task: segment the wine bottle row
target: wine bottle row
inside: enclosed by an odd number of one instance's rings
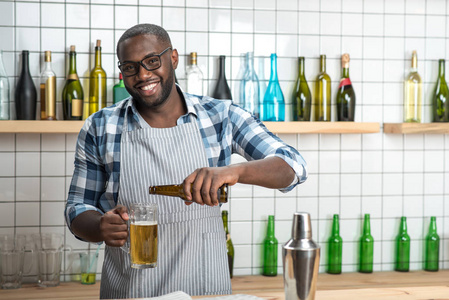
[[[342,270],[343,241],[340,235],[339,215],[335,214],[333,217],[332,230],[331,235],[328,240],[328,253],[326,265],[326,272],[332,274],[340,274]],[[362,236],[359,241],[359,248],[358,271],[362,273],[373,273],[374,251],[374,239],[371,234],[370,225],[370,214],[365,214],[364,219]],[[410,244],[411,239],[407,232],[406,217],[401,217],[399,232],[395,240],[395,265],[394,269],[401,272],[405,272],[409,271],[410,263],[410,253],[411,249]],[[424,253],[424,264],[423,269],[427,271],[439,271],[439,243],[440,239],[437,233],[436,224],[436,217],[432,216],[430,222],[429,231],[425,238]]]
[[[70,47],[69,58],[69,69],[65,84],[61,96],[64,120],[81,120],[105,107],[107,95],[106,84],[106,73],[102,67],[101,62],[101,40],[97,40],[95,51],[95,63],[94,68],[90,71],[89,82],[89,95],[87,103],[84,103],[84,90],[77,74],[76,63],[76,53],[74,44]],[[51,64],[51,51],[45,51],[44,67],[40,75],[39,97],[29,70],[29,51],[23,50],[21,55],[22,57],[22,66],[18,81],[15,90],[14,100],[17,120],[36,120],[36,111],[38,100],[40,103],[40,120],[56,120],[56,76]],[[10,119],[10,114],[9,83],[3,63],[2,55],[0,51],[0,120],[6,120]],[[129,95],[120,76],[119,81],[113,88],[113,103],[116,103],[128,97]]]
[[[277,55],[273,52],[270,57],[270,77],[267,88],[262,87],[263,83],[259,79],[254,67],[254,55],[251,51],[245,54],[243,71],[235,87],[235,95],[239,98],[234,100],[254,115],[263,121],[285,121],[286,113],[286,106],[283,93],[278,79],[277,68]],[[316,77],[315,96],[312,102],[312,95],[304,73],[304,57],[299,57],[299,70],[291,100],[293,111],[293,121],[311,121],[313,112],[313,119],[317,121],[331,121],[331,80],[326,71],[326,55],[320,55],[320,72]],[[343,54],[342,59],[342,76],[336,97],[338,121],[354,121],[356,96],[349,76],[349,54]],[[186,76],[188,93],[200,95],[203,89],[203,75],[197,64],[197,53],[191,53],[191,64],[187,69]],[[218,99],[233,99],[225,75],[224,56],[220,56],[219,75],[216,85],[211,96]]]

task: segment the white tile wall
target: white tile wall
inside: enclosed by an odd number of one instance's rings
[[[234,94],[240,77],[241,53],[253,51],[260,78],[264,84],[270,76],[269,55],[275,51],[279,56],[278,73],[287,103],[297,72],[297,56],[306,56],[306,76],[312,90],[319,66],[319,54],[327,54],[327,69],[332,79],[333,96],[340,76],[339,56],[346,51],[351,55],[351,76],[357,95],[357,122],[400,122],[402,118],[402,79],[410,65],[411,50],[418,50],[419,70],[424,80],[426,103],[424,121],[430,121],[428,94],[433,90],[439,58],[448,58],[447,39],[449,35],[447,19],[449,11],[448,0],[397,0],[387,1],[365,0],[296,0],[194,1],[188,0],[154,1],[143,0],[125,1],[91,0],[64,1],[56,0],[41,2],[0,0],[0,49],[4,50],[6,70],[11,77],[12,95],[20,68],[19,54],[23,50],[30,50],[30,71],[37,83],[43,60],[43,50],[53,51],[53,66],[58,76],[58,95],[62,92],[66,69],[66,52],[73,43],[77,48],[78,73],[82,79],[84,90],[88,89],[88,75],[93,62],[92,50],[96,39],[102,38],[103,65],[108,76],[108,98],[111,103],[111,89],[117,78],[115,44],[125,29],[137,23],[149,22],[161,25],[167,29],[180,55],[177,77],[182,86],[185,82],[185,68],[188,54],[195,50],[199,55],[199,65],[206,77],[205,94],[213,88],[217,74],[217,55],[226,55],[227,78]],[[333,214],[341,216],[341,232],[344,242],[343,271],[357,271],[358,238],[360,234],[363,214],[370,213],[375,241],[375,270],[392,270],[394,261],[394,241],[400,216],[407,216],[409,232],[412,238],[412,269],[420,269],[424,237],[428,229],[429,217],[436,215],[441,239],[442,266],[449,267],[449,175],[449,140],[446,135],[393,135],[377,134],[322,134],[280,135],[283,139],[300,151],[308,163],[309,180],[287,195],[268,189],[238,184],[231,189],[231,201],[222,208],[230,211],[230,228],[236,251],[235,275],[260,274],[261,266],[261,244],[265,235],[267,215],[276,215],[276,234],[281,245],[289,238],[293,211],[306,211],[311,214],[315,239],[325,248]],[[73,169],[76,134],[0,134],[0,232],[18,232],[57,231],[65,233],[67,243],[78,250],[87,250],[87,244],[76,240],[65,227],[62,213]],[[326,255],[324,250],[320,271],[324,271]],[[233,162],[243,161],[233,156]]]

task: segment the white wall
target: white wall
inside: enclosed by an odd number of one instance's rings
[[[340,75],[340,55],[347,51],[351,56],[350,73],[357,97],[356,122],[402,122],[402,80],[410,65],[411,50],[418,50],[418,69],[424,81],[425,98],[424,121],[430,122],[430,96],[437,77],[438,59],[448,57],[448,1],[398,0],[320,0],[244,0],[224,0],[118,1],[92,1],[0,1],[0,49],[4,50],[5,71],[11,76],[12,96],[20,69],[20,51],[30,50],[31,72],[36,84],[43,64],[43,51],[51,50],[58,83],[58,96],[62,92],[66,71],[66,53],[72,43],[77,47],[78,71],[87,95],[86,77],[93,64],[93,48],[96,39],[101,39],[103,47],[103,66],[108,76],[108,102],[112,104],[112,88],[118,77],[115,53],[116,42],[124,30],[137,23],[149,22],[161,25],[168,30],[181,56],[180,66],[176,74],[182,86],[185,82],[184,72],[188,54],[192,51],[198,52],[200,66],[208,81],[205,94],[212,90],[217,73],[217,56],[227,55],[226,71],[229,84],[233,87],[240,65],[240,53],[254,51],[256,58],[264,61],[265,79],[269,78],[269,54],[278,53],[278,73],[287,102],[297,73],[297,56],[306,56],[306,76],[312,89],[319,67],[319,54],[327,54],[328,71],[333,82],[332,94],[334,98]],[[276,214],[276,235],[281,245],[290,238],[293,211],[308,211],[313,219],[314,238],[323,246],[322,271],[326,255],[326,241],[329,235],[332,215],[339,212],[341,219],[341,232],[344,242],[344,272],[355,271],[357,260],[357,240],[360,235],[363,213],[371,213],[372,233],[375,239],[375,270],[393,270],[395,240],[401,216],[408,216],[409,235],[412,239],[411,269],[422,269],[423,241],[432,215],[437,216],[437,225],[441,240],[441,267],[449,267],[449,208],[448,202],[449,138],[441,134],[422,134],[400,135],[377,133],[373,134],[317,134],[281,135],[283,139],[298,149],[308,162],[310,175],[307,182],[290,193],[285,194],[261,188],[241,185],[232,188],[230,203],[223,208],[230,210],[230,230],[236,250],[235,275],[260,274],[260,245],[264,238],[267,215]],[[73,168],[75,134],[0,134],[0,232],[20,232],[53,231],[65,233],[67,243],[79,250],[87,248],[85,244],[75,240],[65,227],[62,212]],[[59,119],[63,115],[59,104]],[[279,272],[283,268],[279,259]]]

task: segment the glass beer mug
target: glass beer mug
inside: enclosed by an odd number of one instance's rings
[[[152,268],[157,266],[158,245],[157,240],[158,233],[157,218],[157,204],[149,203],[132,203],[129,208],[129,240],[125,246],[121,247],[122,250],[130,254],[131,263],[131,267],[139,269]]]

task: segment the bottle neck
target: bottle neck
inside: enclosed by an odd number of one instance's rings
[[[439,77],[440,77],[444,78],[445,74],[445,60],[439,60]]]
[[[273,216],[269,216],[268,220],[267,231],[267,237],[274,237],[274,218]]]
[[[332,231],[332,235],[339,235],[339,218],[338,216],[334,216],[333,221]]]
[[[225,56],[220,56],[219,59],[219,78],[224,78],[225,80]]]
[[[437,231],[436,223],[436,219],[435,217],[431,217],[431,221],[429,229],[429,233],[436,233]]]
[[[70,55],[69,66],[69,74],[75,74],[77,73],[76,66],[76,52],[70,52],[69,57]]]
[[[407,227],[406,218],[404,217],[401,218],[400,233],[407,233]]]
[[[278,80],[277,73],[277,57],[275,53],[271,54],[271,70],[270,81],[276,81]]]
[[[370,217],[369,215],[365,215],[364,223],[363,232],[365,235],[369,235],[370,233]]]
[[[51,65],[51,61],[46,61],[44,64],[44,70],[49,71],[51,71],[52,70]]]
[[[29,74],[29,53],[22,53],[22,73],[25,74]]]
[[[248,55],[247,59],[247,63],[248,71],[250,72],[254,72],[254,56],[252,53]]]
[[[325,73],[326,71],[326,57],[325,55],[321,55],[320,60],[320,71],[321,73]]]
[[[101,67],[101,47],[95,47],[95,67]]]
[[[228,214],[227,212],[223,212],[222,214],[222,218],[225,232],[227,234],[229,234],[228,223]]]
[[[349,68],[343,68],[342,71],[342,78],[349,78]]]
[[[412,56],[411,66],[411,70],[412,72],[416,72],[417,70],[417,55],[414,53]]]
[[[299,71],[299,75],[300,77],[304,77],[305,75],[305,66],[304,57],[300,57],[299,60],[298,65]]]

